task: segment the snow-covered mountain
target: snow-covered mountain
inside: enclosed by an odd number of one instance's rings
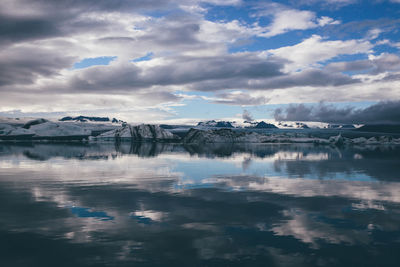
[[[199,122],[196,126],[195,128],[199,129],[208,128],[248,128],[263,129],[267,129],[267,128],[272,129],[276,129],[279,128],[274,125],[275,124],[267,123],[264,121],[256,122],[258,121],[246,121],[242,122],[232,121],[221,121],[211,120],[209,121]]]
[[[197,127],[207,127],[224,128],[234,128],[234,127],[230,121],[221,121],[209,120],[211,121],[199,122],[197,125]]]
[[[70,122],[99,122],[103,123],[107,122],[114,123],[124,123],[124,121],[114,118],[110,119],[109,117],[102,117],[88,116],[84,116],[80,115],[75,117],[67,116],[60,119],[59,120],[59,121]]]
[[[308,123],[300,122],[287,121],[277,122],[277,126],[282,129],[303,129],[316,128],[320,128],[325,126],[324,124],[312,122]]]
[[[328,124],[326,128],[331,129],[354,129],[356,128],[355,125],[351,124]]]

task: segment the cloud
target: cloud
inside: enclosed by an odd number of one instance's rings
[[[338,40],[324,40],[320,35],[312,35],[312,36],[295,45],[282,47],[275,49],[268,50],[268,53],[278,57],[285,58],[291,62],[286,66],[286,71],[291,71],[299,69],[303,69],[309,66],[319,66],[317,64],[341,55],[352,55],[365,53],[369,53],[374,46],[369,41],[361,40],[348,40],[344,41]]]
[[[236,5],[240,4],[240,0],[221,1],[217,0],[183,0],[178,2],[169,0],[119,0],[111,1],[84,0],[80,1],[64,0],[55,1],[47,0],[5,0],[0,2],[0,19],[2,22],[0,26],[0,43],[30,40],[41,40],[53,37],[66,37],[72,34],[91,33],[104,31],[109,32],[110,22],[115,15],[123,20],[130,16],[145,16],[140,14],[142,14],[154,11],[167,11],[176,10],[172,13],[179,13],[180,5],[197,5],[205,3],[216,5]],[[120,29],[116,29],[116,33],[120,32]]]
[[[274,15],[273,21],[268,28],[268,32],[262,36],[268,37],[277,35],[293,30],[304,30],[316,27],[316,25],[313,21],[315,17],[314,13],[309,11],[287,10],[283,10]]]
[[[337,25],[341,23],[342,22],[338,21],[326,16],[323,16],[317,20],[319,26],[324,27],[322,26],[329,25]]]
[[[107,66],[95,66],[88,68],[71,72],[63,80],[49,83],[42,86],[43,90],[53,90],[56,88],[64,92],[107,93],[130,92],[144,89],[156,86],[173,87],[199,82],[216,81],[220,80],[241,79],[245,80],[249,79],[264,78],[272,77],[281,75],[280,69],[282,65],[275,61],[264,60],[250,53],[208,57],[198,57],[182,56],[159,58],[152,60],[134,63],[135,62],[127,62],[113,61]],[[226,88],[222,83],[220,88],[213,88],[216,90],[221,90]]]
[[[303,104],[291,105],[288,108],[284,109],[279,108],[275,110],[274,116],[276,120],[283,121],[315,121],[331,123],[369,124],[400,124],[400,101],[388,101],[384,102],[380,102],[364,109],[357,109],[353,107],[338,108],[332,105],[321,103],[316,106],[307,106]]]
[[[279,4],[263,4],[245,3],[239,0],[183,0],[178,2],[167,0],[117,0],[112,2],[93,0],[74,1],[70,0],[5,0],[0,2],[0,111],[15,110],[60,112],[64,110],[96,110],[107,105],[114,110],[131,110],[132,106],[140,110],[152,111],[157,110],[164,114],[173,114],[172,106],[181,104],[182,96],[175,92],[203,91],[212,96],[203,101],[227,105],[252,106],[285,101],[302,102],[311,99],[315,102],[322,100],[339,99],[343,101],[358,99],[384,100],[399,96],[396,90],[399,81],[398,56],[394,54],[371,55],[379,40],[346,38],[346,40],[331,39],[314,34],[298,42],[298,37],[292,38],[295,44],[264,51],[236,52],[248,49],[244,44],[255,41],[257,48],[259,40],[291,31],[321,28],[327,36],[337,28],[355,27],[371,33],[369,39],[394,28],[394,20],[386,19],[342,25],[333,17],[322,16],[315,11],[298,9]],[[209,18],[210,12],[217,5],[233,5],[255,15],[248,20]],[[110,57],[116,58],[108,65],[74,69],[74,64],[87,58]],[[324,67],[327,61],[336,60],[340,55],[370,54],[368,60],[332,63]],[[148,60],[139,62],[131,61],[149,54],[153,55]]]
[[[44,48],[34,47],[27,45],[25,46],[11,47],[0,51],[0,91],[3,90],[2,86],[12,85],[31,84],[35,82],[38,78],[43,76],[50,77],[57,74],[60,69],[71,67],[77,58],[72,56],[66,56],[60,53]],[[8,90],[6,86],[4,90]]]
[[[244,111],[243,109],[242,118],[246,121],[252,121],[254,120],[252,115],[249,111],[245,109]]]
[[[400,71],[400,57],[394,54],[383,53],[377,57],[372,55],[366,60],[361,60],[342,62],[336,62],[328,64],[325,68],[327,71],[340,72],[362,72],[374,74],[377,74],[385,72]]]
[[[242,0],[205,0],[201,1],[198,2],[202,2],[211,4],[224,6],[229,5],[238,5],[242,3]]]
[[[254,15],[260,17],[266,16],[267,17],[272,17],[272,21],[268,26],[264,28],[262,33],[259,34],[259,36],[266,37],[270,37],[285,33],[290,31],[297,30],[305,30],[320,27],[331,24],[339,24],[340,22],[333,19],[325,16],[318,18],[314,12],[306,10],[301,10],[293,9],[283,5],[275,3],[264,3],[256,5],[257,10]]]
[[[77,87],[70,91],[78,92],[80,88],[91,90],[106,88],[116,85],[114,92],[125,86],[122,82],[130,83],[130,88],[147,87],[157,85],[184,84],[191,80],[206,79],[212,76],[216,79],[237,74],[240,77],[259,75],[270,76],[279,74],[281,65],[260,60],[254,54],[249,58],[226,55],[226,42],[234,42],[238,39],[251,36],[247,29],[237,21],[227,22],[210,22],[199,16],[193,16],[184,12],[177,12],[158,18],[135,14],[118,13],[134,8],[140,9],[141,5],[129,5],[130,1],[120,1],[107,12],[107,4],[102,2],[90,9],[90,2],[82,1],[72,8],[67,5],[68,0],[55,3],[43,1],[25,3],[32,8],[30,17],[45,21],[38,26],[38,35],[30,28],[20,27],[13,20],[3,23],[2,41],[14,43],[21,41],[19,45],[6,45],[0,55],[2,70],[1,84],[6,85],[29,84],[37,90],[45,86],[37,79],[45,77],[49,88],[68,88],[68,84]],[[107,68],[95,68],[79,71],[68,71],[74,63],[84,59],[105,56],[117,56],[119,65],[113,63]],[[155,59],[152,67],[142,64],[141,67],[126,63],[131,59],[139,57],[153,51]],[[10,3],[6,11],[21,19],[27,19],[27,14],[18,14],[21,1]],[[58,12],[61,7],[67,8],[61,17],[48,11]],[[36,27],[32,21],[28,20],[22,24]],[[77,11],[69,17],[64,15],[75,9]],[[45,29],[41,29],[42,25],[50,25]],[[63,79],[50,80],[56,76]],[[14,88],[7,87],[3,90],[10,90]],[[197,64],[203,68],[195,69]],[[189,75],[184,74],[186,67]],[[169,80],[169,74],[174,74]],[[14,25],[13,28],[6,25]]]
[[[12,17],[5,15],[0,14],[0,19],[2,22],[0,25],[0,44],[5,43],[10,43],[24,40],[28,40],[44,38],[59,35],[60,31],[52,21],[45,18],[28,18]]]
[[[322,7],[331,8],[341,8],[345,6],[357,3],[360,0],[322,0],[324,1],[318,0],[295,0],[297,1],[292,0],[291,2],[294,4],[299,5],[304,5],[313,6],[318,5]]]
[[[260,88],[273,89],[288,88],[292,87],[311,86],[322,86],[320,87],[329,86],[340,86],[359,82],[360,80],[354,79],[349,76],[338,73],[332,73],[325,71],[317,69],[309,69],[304,71],[267,80],[263,83],[259,84]]]
[[[215,98],[209,98],[213,103],[222,104],[232,105],[249,106],[265,105],[270,100],[266,97],[261,95],[256,96],[252,96],[252,95],[244,92],[238,91],[233,91],[235,92],[225,93],[218,93]]]
[[[168,5],[168,1],[163,2],[158,0],[143,1],[139,0],[130,1],[126,0],[118,0],[113,2],[89,0],[80,1],[62,0],[58,1],[40,0],[5,0],[0,3],[0,17],[2,21],[0,28],[0,34],[2,42],[12,42],[28,40],[35,40],[44,39],[52,37],[65,37],[75,32],[89,31],[96,30],[97,27],[106,26],[99,20],[95,20],[86,15],[95,13],[100,14],[104,12],[126,12],[139,11],[143,8],[152,8],[156,7],[160,9]]]
[[[278,75],[267,77],[247,77],[249,78],[232,77],[229,79],[213,80],[196,82],[187,86],[187,89],[201,91],[215,91],[227,89],[234,89],[241,90],[243,89],[255,91],[270,91],[278,89],[283,89],[305,87],[312,87],[320,89],[326,87],[337,87],[345,85],[356,84],[361,82],[361,80],[344,74],[325,71],[326,70],[312,69],[309,69],[299,72]]]
[[[399,28],[400,23],[400,19],[392,19],[388,17],[381,18],[375,19],[353,20],[339,25],[329,26],[324,28],[323,34],[326,36],[334,36],[338,39],[344,39],[355,38],[355,36],[359,38],[363,38],[366,40],[370,40],[377,37],[382,33],[387,33],[395,31]]]

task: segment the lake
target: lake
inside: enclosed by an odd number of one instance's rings
[[[307,145],[225,144],[194,146],[155,143],[55,144],[37,143],[3,144],[0,149],[0,266],[251,266],[400,266],[400,148],[387,146],[342,148]]]

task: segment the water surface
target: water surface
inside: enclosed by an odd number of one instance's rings
[[[92,144],[0,144],[0,266],[400,266],[400,149],[395,147],[364,147],[341,149],[326,146],[245,144],[237,145],[185,146],[174,144],[132,144],[128,143],[116,144]]]

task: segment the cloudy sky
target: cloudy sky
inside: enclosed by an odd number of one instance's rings
[[[66,115],[81,115],[113,116],[132,122],[183,122],[191,120],[237,118],[272,119],[325,120],[325,114],[331,114],[331,122],[345,115],[347,121],[363,118],[363,112],[372,117],[371,122],[383,117],[390,112],[396,122],[400,117],[392,114],[400,109],[400,0],[320,0],[253,1],[239,0],[80,0],[1,0],[0,8],[0,116],[35,116],[58,117]]]

